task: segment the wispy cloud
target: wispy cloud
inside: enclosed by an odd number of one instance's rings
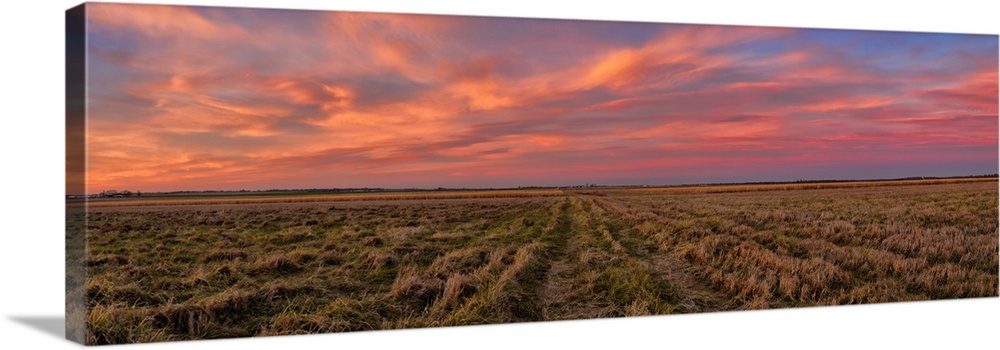
[[[90,56],[88,158],[90,192],[113,188],[147,190],[251,189],[357,186],[402,187],[555,185],[581,183],[662,183],[945,175],[997,172],[997,36],[985,36],[660,24],[541,20],[107,4],[89,4]]]

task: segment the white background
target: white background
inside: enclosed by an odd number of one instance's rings
[[[1000,314],[1000,298],[673,316],[375,332],[136,345],[115,348],[180,349],[214,349],[237,347],[245,349],[300,348],[512,349],[528,347],[600,349],[625,347],[786,348],[975,348],[996,346]],[[0,74],[0,138],[2,154],[0,203],[2,278],[0,284],[0,346],[7,349],[76,347],[62,338],[63,288],[64,102],[64,11],[78,3],[71,1],[40,1],[18,0],[6,3],[1,13]],[[997,6],[990,1],[879,2],[861,1],[686,1],[682,4],[662,4],[658,1],[550,1],[538,0],[494,1],[484,4],[477,1],[329,1],[319,4],[308,1],[160,1],[156,3],[448,14],[724,24],[1000,34]]]

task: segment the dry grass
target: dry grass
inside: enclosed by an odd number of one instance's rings
[[[255,194],[247,195],[199,196],[198,195],[171,197],[162,196],[104,199],[90,200],[87,204],[91,207],[123,207],[148,206],[193,205],[235,204],[274,203],[329,202],[356,201],[371,201],[380,200],[387,201],[441,199],[513,198],[559,196],[563,195],[563,191],[555,189],[518,189],[516,190],[484,190],[438,191],[392,192],[316,194],[270,195],[259,195]]]
[[[628,189],[629,192],[648,193],[717,193],[796,190],[813,189],[838,189],[861,188],[888,186],[902,186],[925,185],[985,182],[997,183],[997,178],[957,178],[879,181],[828,182],[790,183],[768,184],[707,185],[703,186],[652,187]]]
[[[288,202],[212,205],[152,205],[92,207],[87,220],[87,343],[102,344],[331,332],[803,306],[998,296],[997,182],[912,183],[852,188],[823,188],[807,190],[687,193],[667,191],[599,191],[576,193],[481,198],[303,202],[293,197]]]
[[[995,182],[972,181],[925,185],[881,186],[877,187],[758,193],[726,193],[666,196],[601,197],[608,207],[619,214],[641,234],[658,243],[660,251],[687,262],[700,277],[726,296],[730,308],[740,309],[996,296],[998,287],[997,187]]]

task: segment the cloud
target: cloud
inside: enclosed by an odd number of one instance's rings
[[[89,30],[104,30],[111,31],[115,34],[138,31],[144,37],[157,39],[166,38],[173,38],[178,40],[193,39],[202,40],[209,39],[224,40],[243,36],[248,34],[239,26],[211,20],[195,12],[192,8],[179,6],[156,5],[136,6],[124,6],[113,4],[96,3],[87,6],[87,18],[89,23],[99,28]]]
[[[831,177],[815,172],[839,163],[832,176],[858,177],[897,173],[892,169],[958,175],[996,168],[997,92],[996,39],[988,36],[960,36],[748,27],[573,21],[107,4],[93,4],[90,29],[88,159],[90,192],[111,188],[149,190],[335,187],[358,187],[558,185],[575,182],[660,183]]]

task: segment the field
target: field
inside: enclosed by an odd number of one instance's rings
[[[129,200],[92,203],[86,220],[86,254],[87,343],[104,344],[517,322],[998,296],[998,182],[992,179],[874,183],[719,186],[676,188],[592,188],[445,194],[288,198]]]

